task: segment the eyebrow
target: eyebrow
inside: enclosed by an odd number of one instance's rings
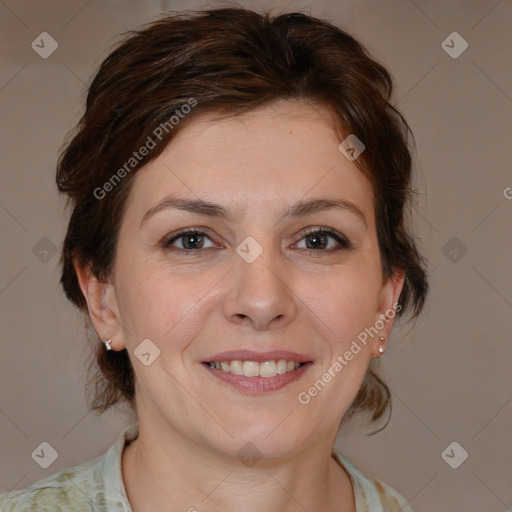
[[[192,199],[172,197],[168,196],[146,212],[141,221],[140,226],[158,212],[170,208],[182,210],[201,215],[228,220],[231,216],[228,211],[221,205],[210,202],[197,199]],[[351,212],[360,218],[367,228],[366,218],[360,208],[352,202],[344,199],[312,199],[310,200],[301,200],[294,203],[285,212],[284,217],[300,217],[334,208],[342,209]]]

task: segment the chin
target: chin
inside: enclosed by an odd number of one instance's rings
[[[238,458],[251,457],[262,458],[260,457],[277,459],[286,458],[293,454],[299,447],[303,446],[308,436],[297,437],[290,435],[290,431],[282,425],[278,426],[282,419],[276,422],[263,422],[256,426],[254,425],[237,428],[232,428],[226,427],[233,436],[233,439],[227,435],[221,440],[216,440],[217,448],[229,456]]]

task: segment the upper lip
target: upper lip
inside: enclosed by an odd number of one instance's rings
[[[292,361],[300,363],[310,362],[312,359],[304,355],[293,352],[283,350],[279,350],[266,352],[257,352],[249,350],[233,350],[219,353],[211,356],[202,362],[220,362],[238,360],[261,362],[275,360],[283,360]]]

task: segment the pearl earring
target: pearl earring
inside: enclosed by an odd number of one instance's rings
[[[104,343],[107,351],[111,351],[112,349],[110,345],[112,340],[110,339],[107,340],[106,339]]]
[[[382,355],[385,352],[382,346],[382,344],[385,340],[386,339],[382,336],[380,336],[379,339],[381,341],[381,345],[378,350]]]

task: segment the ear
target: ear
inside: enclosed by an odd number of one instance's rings
[[[398,303],[399,297],[403,288],[405,276],[404,270],[400,268],[395,268],[391,276],[386,280],[382,286],[376,318],[375,328],[379,330],[378,335],[374,336],[372,351],[372,357],[379,357],[382,355],[379,351],[379,347],[383,346],[384,352],[387,348],[388,340],[394,325],[396,314],[402,309]],[[382,343],[380,340],[380,335],[386,339]]]
[[[116,300],[114,286],[109,282],[103,282],[99,281],[92,271],[89,265],[80,266],[75,257],[72,262],[76,272],[80,287],[87,303],[89,314],[95,330],[102,342],[108,339],[112,339],[111,346],[113,350],[120,350],[125,348],[125,343],[123,333],[119,319],[120,318]]]

